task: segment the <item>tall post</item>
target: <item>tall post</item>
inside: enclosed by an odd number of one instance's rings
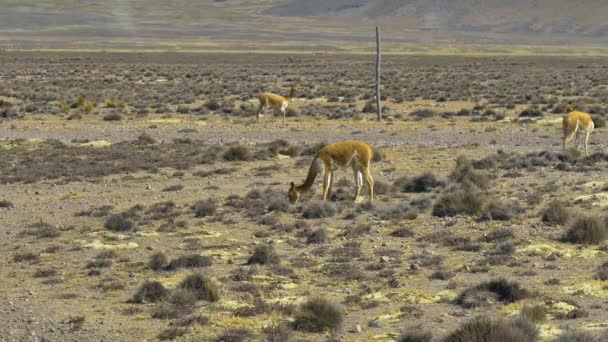
[[[376,59],[376,94],[377,116],[377,120],[381,122],[381,107],[380,84],[380,64],[381,60],[380,45],[380,33],[379,28],[380,27],[376,26],[376,40],[377,46],[376,50],[377,54]]]

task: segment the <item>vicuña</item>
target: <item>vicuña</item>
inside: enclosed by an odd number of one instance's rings
[[[589,136],[594,128],[594,123],[590,115],[586,113],[574,110],[574,106],[570,105],[566,105],[566,114],[563,118],[562,124],[563,132],[563,149],[565,150],[567,145],[576,134],[576,148],[578,148],[579,142],[579,132],[581,131],[586,134],[585,138],[584,147],[585,156],[588,154],[588,146]]]
[[[261,122],[260,121],[260,114],[261,114],[268,109],[272,108],[274,110],[272,111],[279,110],[283,113],[283,125],[287,124],[286,123],[286,110],[288,106],[295,94],[295,89],[292,85],[289,95],[283,96],[269,92],[265,92],[259,95],[259,106],[256,114],[257,116],[257,123]]]
[[[369,200],[373,202],[374,192],[373,187],[374,183],[370,171],[370,162],[373,156],[373,151],[372,147],[363,142],[355,140],[349,140],[325,146],[315,156],[310,166],[307,177],[302,185],[297,186],[291,180],[288,196],[291,203],[296,203],[300,198],[301,194],[309,190],[313,185],[317,175],[323,173],[323,200],[325,201],[329,198],[334,177],[332,172],[339,168],[343,168],[352,167],[356,184],[356,188],[353,200],[356,201],[360,193],[363,183],[364,177],[369,189]]]

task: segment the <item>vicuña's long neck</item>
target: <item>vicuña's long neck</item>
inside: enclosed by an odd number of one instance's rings
[[[313,185],[315,180],[318,173],[318,169],[317,164],[318,158],[316,155],[310,166],[307,177],[302,185],[296,187],[296,189],[300,192],[305,192],[309,190]]]

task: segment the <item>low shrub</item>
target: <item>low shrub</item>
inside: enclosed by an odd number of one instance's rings
[[[402,177],[396,180],[394,184],[395,187],[403,192],[415,192],[413,193],[429,192],[436,188],[444,185],[444,183],[436,177],[433,173],[428,172],[423,174],[416,176],[412,178],[406,177]]]
[[[147,281],[141,285],[137,292],[134,295],[131,300],[132,303],[153,303],[158,302],[167,298],[169,294],[169,292],[160,282],[156,281]]]
[[[483,306],[488,306],[495,302],[513,303],[529,296],[529,292],[521,287],[519,283],[507,281],[506,279],[502,278],[481,283],[476,286],[468,288],[461,293],[456,300],[456,303],[466,308],[471,308]]]
[[[328,234],[326,229],[324,228],[320,228],[311,232],[307,237],[307,242],[310,244],[321,244],[327,242],[329,238],[328,239]]]
[[[547,205],[542,211],[541,216],[541,220],[546,223],[563,225],[570,219],[571,215],[570,210],[565,207],[565,203],[557,200],[554,200]]]
[[[264,265],[271,264],[280,264],[280,258],[274,247],[274,245],[270,244],[263,244],[256,246],[254,252],[248,260],[246,264],[260,264]]]
[[[400,335],[397,340],[399,342],[430,342],[433,340],[432,335],[430,332],[422,331],[409,331]]]
[[[127,218],[120,214],[111,215],[105,222],[103,226],[107,229],[111,231],[122,232],[135,230],[135,223]]]
[[[187,255],[181,256],[173,260],[165,267],[169,270],[174,270],[180,268],[187,268],[208,267],[212,265],[211,258],[197,254],[191,254]]]
[[[212,302],[218,301],[220,296],[219,291],[217,284],[210,279],[204,275],[200,273],[195,273],[187,276],[178,286],[178,288],[188,290],[195,294],[196,298],[200,300],[204,300]]]
[[[323,218],[332,217],[336,212],[335,205],[327,201],[314,201],[305,206],[302,213],[303,217],[308,219]]]
[[[322,332],[327,330],[334,331],[338,330],[341,326],[344,319],[341,309],[336,305],[324,298],[320,297],[314,297],[309,299],[306,303],[302,304],[296,313],[293,325],[296,330],[301,330],[311,332]]]
[[[216,213],[217,207],[216,201],[212,199],[205,199],[207,200],[202,200],[195,203],[192,207],[193,208],[195,217],[201,218],[204,217],[212,216]]]
[[[235,161],[248,161],[253,158],[253,154],[248,147],[241,145],[234,145],[229,147],[224,153],[221,157],[226,161],[232,162]]]
[[[473,188],[453,187],[439,197],[433,205],[432,214],[439,217],[454,216],[461,214],[472,216],[476,216],[481,214],[485,204],[485,196]]]
[[[573,243],[588,244],[598,244],[604,241],[608,236],[608,232],[604,220],[596,216],[581,216],[576,218],[567,231],[564,237],[565,241]]]
[[[537,341],[538,331],[532,322],[522,317],[511,320],[493,320],[488,317],[481,316],[469,321],[465,323],[445,338],[442,342],[487,342],[491,341],[510,342],[533,342]]]

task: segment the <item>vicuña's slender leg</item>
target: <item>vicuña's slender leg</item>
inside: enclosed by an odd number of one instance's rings
[[[261,103],[260,106],[259,106],[256,114],[257,116],[257,123],[260,123],[260,115],[265,109],[265,108]]]
[[[588,155],[588,145],[589,137],[591,132],[589,129],[586,133],[585,142],[585,147],[584,145],[585,151],[585,155]]]
[[[331,200],[331,194],[333,187],[334,175],[332,170],[330,173],[329,171],[330,176],[329,180],[329,184],[327,194],[327,198]]]
[[[352,165],[356,185],[355,186],[355,193],[353,197],[353,201],[356,201],[360,193],[363,184],[362,175],[361,170],[360,172],[359,166],[354,163],[353,162],[353,167]]]
[[[564,149],[565,149],[567,144],[571,141],[576,133],[576,130],[573,131],[569,132],[568,133],[564,139]]]
[[[369,198],[370,202],[373,201],[374,197],[374,191],[373,186],[374,188],[374,183],[373,179],[369,170],[369,166],[365,168],[364,168],[363,172],[369,189]]]
[[[329,193],[329,191],[331,180],[331,170],[329,170],[326,168],[324,172],[323,192],[323,201],[327,201]]]

